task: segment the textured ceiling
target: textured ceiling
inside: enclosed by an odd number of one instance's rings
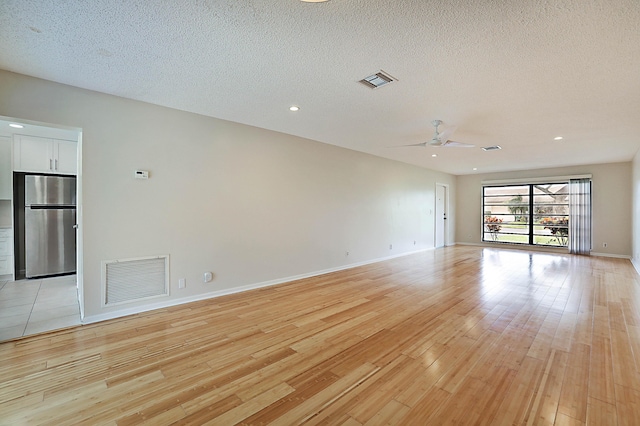
[[[636,0],[403,0],[333,0],[323,3],[304,3],[297,0],[90,0],[1,0],[0,9],[0,68],[62,83],[283,132],[455,174],[464,174],[632,160],[640,145],[640,3]],[[431,140],[434,118],[457,128],[451,139],[474,144],[477,148],[396,147]],[[400,80],[373,91],[357,81],[381,69]],[[479,146],[502,145],[502,151],[484,152]],[[294,103],[302,108],[294,114],[287,109]],[[565,140],[558,142],[552,139],[560,134]]]

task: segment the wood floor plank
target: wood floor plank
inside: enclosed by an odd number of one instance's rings
[[[613,375],[615,384],[638,390],[640,390],[640,379],[636,370],[632,347],[629,340],[630,337],[626,331],[620,331],[613,329],[611,331],[611,345],[613,357]]]
[[[575,328],[578,315],[573,312],[563,312],[555,335],[551,345],[552,348],[562,351],[569,352]]]
[[[588,389],[590,369],[590,364],[591,348],[587,345],[577,343],[573,345],[569,354],[570,362],[565,371],[562,389],[558,408],[558,412],[581,422],[585,424],[587,415]]]
[[[631,325],[627,325],[627,330],[629,337],[636,368],[636,372],[640,372],[640,326]]]
[[[547,359],[552,347],[552,343],[562,316],[560,313],[553,311],[549,311],[530,348],[527,355],[543,360]]]
[[[615,404],[615,390],[613,374],[613,363],[610,339],[594,335],[592,340],[588,390],[589,396],[600,401],[611,404]]]
[[[498,334],[490,330],[485,333],[485,335],[473,343],[467,342],[468,346],[464,344],[458,345],[463,348],[469,348],[458,356],[453,356],[447,363],[448,370],[441,375],[440,379],[435,384],[435,385],[452,394],[454,393],[464,380],[476,366],[476,365],[495,343],[498,339]],[[454,351],[450,351],[449,354],[454,354]]]
[[[541,395],[540,385],[543,380],[543,376],[544,362],[536,358],[526,356],[522,363],[522,368],[519,369],[501,405],[500,410],[503,414],[493,423],[503,426],[525,424],[533,409],[534,399],[536,395]]]
[[[248,417],[261,410],[269,406],[295,390],[285,383],[283,383],[271,389],[270,389],[254,398],[235,407],[202,424],[224,426],[239,423]]]
[[[640,391],[616,384],[616,409],[618,425],[623,426],[631,426],[640,424]]]
[[[406,415],[410,408],[394,400],[391,400],[386,404],[373,416],[364,424],[365,426],[394,425],[400,424],[400,420]]]
[[[357,367],[340,379],[314,395],[310,398],[303,401],[285,413],[274,419],[268,418],[264,420],[268,422],[274,421],[280,424],[296,424],[304,421],[322,411],[322,409],[341,397],[344,394],[352,390],[368,379],[380,369],[372,364],[366,363]]]
[[[541,425],[583,424],[640,425],[640,278],[629,260],[477,247],[452,246],[260,289],[152,311],[85,326],[0,343],[0,424],[278,424],[337,425],[417,424]]]
[[[441,388],[433,386],[428,391],[424,393],[423,397],[418,400],[410,411],[404,417],[399,424],[404,424],[408,425],[417,424],[439,424],[434,422],[435,419],[448,401],[452,398],[452,395]]]
[[[533,404],[530,414],[527,418],[527,425],[540,424],[549,424],[553,425],[555,422],[563,380],[568,358],[568,353],[553,349],[550,354],[545,367],[545,371]]]
[[[615,403],[607,403],[595,398],[590,397],[588,402],[587,411],[587,424],[594,425],[618,425]]]
[[[404,390],[394,397],[396,400],[410,407],[414,407],[423,398],[426,393],[431,391],[435,384],[442,377],[441,366],[445,364],[443,355],[450,350],[447,346],[439,344],[434,344],[420,357],[415,360],[420,364],[414,367],[414,378],[404,385]]]

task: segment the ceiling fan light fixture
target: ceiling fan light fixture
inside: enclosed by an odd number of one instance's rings
[[[434,132],[432,139],[424,142],[415,144],[401,145],[402,146],[415,146],[428,147],[426,146],[437,148],[441,147],[466,148],[471,148],[475,147],[475,145],[464,143],[459,142],[449,139],[449,136],[455,131],[456,127],[450,127],[446,129],[442,132],[439,131],[439,127],[443,122],[440,120],[434,120],[430,123],[435,127]],[[432,157],[437,157],[437,154],[432,154]]]

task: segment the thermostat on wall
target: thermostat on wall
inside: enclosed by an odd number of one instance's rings
[[[143,170],[137,170],[133,173],[135,174],[135,178],[140,179],[148,179],[149,177],[149,171]]]

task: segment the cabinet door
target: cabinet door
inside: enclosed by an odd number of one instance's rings
[[[23,136],[14,136],[14,170],[19,171],[53,173],[53,143],[51,139]]]
[[[8,238],[0,238],[0,256],[5,256],[12,255],[13,252],[12,247],[12,243],[13,243],[12,239]]]
[[[13,256],[0,256],[0,275],[3,275],[12,274],[12,270]]]
[[[58,140],[54,140],[54,168],[56,173],[67,174],[71,174],[75,175],[77,172],[77,143],[72,141]]]
[[[6,199],[10,200],[12,197],[11,176],[12,172],[11,157],[11,139],[8,137],[0,136],[0,199]]]

